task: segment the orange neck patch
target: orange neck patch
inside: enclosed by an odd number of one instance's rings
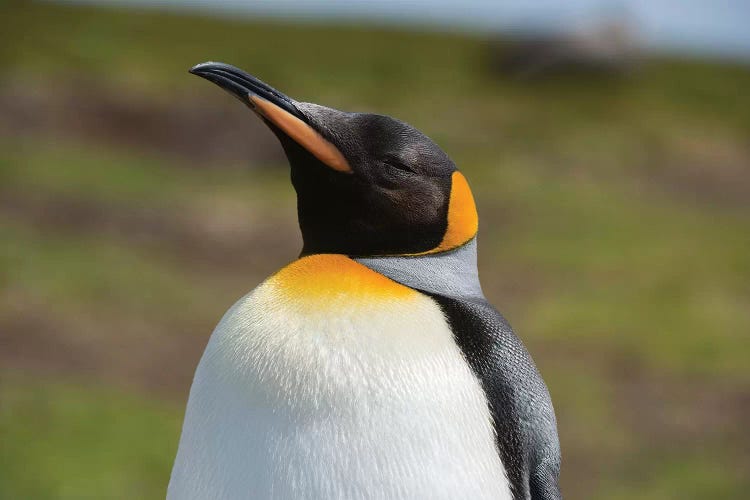
[[[316,254],[301,258],[285,267],[269,279],[268,283],[273,286],[296,303],[328,309],[339,307],[360,307],[369,304],[373,305],[381,300],[403,300],[414,296],[416,292],[374,271],[344,255],[336,254]]]
[[[329,167],[340,172],[351,172],[352,170],[347,161],[339,150],[305,122],[274,104],[255,95],[251,95],[249,99],[255,107],[256,111],[279,128],[292,139]]]

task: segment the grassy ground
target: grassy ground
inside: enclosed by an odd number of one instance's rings
[[[164,490],[164,478],[169,476],[171,464],[164,452],[165,447],[176,448],[178,435],[174,431],[179,425],[179,415],[172,406],[145,400],[101,386],[80,387],[53,381],[33,381],[9,376],[0,391],[4,403],[0,413],[0,423],[6,433],[0,450],[2,498],[63,498],[67,499],[98,498],[120,498],[125,499],[155,497]]]
[[[0,498],[127,498],[163,496],[192,372],[210,331],[226,308],[265,276],[293,258],[299,250],[293,196],[282,157],[272,137],[237,103],[185,71],[193,64],[211,59],[235,63],[296,97],[345,109],[372,110],[410,121],[442,144],[471,181],[481,210],[480,269],[486,294],[506,315],[528,345],[550,387],[558,414],[564,455],[563,488],[569,498],[740,498],[748,488],[748,438],[743,429],[750,415],[750,253],[750,94],[750,68],[688,61],[652,60],[626,79],[571,77],[532,82],[493,77],[485,68],[485,42],[466,36],[310,25],[293,25],[14,2],[0,5],[0,308]]]

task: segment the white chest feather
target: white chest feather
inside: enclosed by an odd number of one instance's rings
[[[494,435],[484,393],[461,354],[437,305],[429,298],[388,281],[363,275],[358,278],[342,277],[350,263],[327,256],[334,262],[306,262],[307,257],[282,270],[232,307],[217,326],[196,371],[168,493],[170,499],[216,499],[271,498],[285,499],[426,498],[511,499],[507,480],[494,444]],[[299,263],[318,265],[312,269],[286,271]],[[325,273],[330,266],[336,275]]]

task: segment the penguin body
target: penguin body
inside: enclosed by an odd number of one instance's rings
[[[300,259],[281,270],[232,307],[215,329],[195,375],[169,492],[169,498],[440,498],[511,499],[509,486],[497,448],[488,403],[480,382],[464,359],[438,303],[426,295],[399,284],[342,255],[313,255]]]
[[[526,349],[505,320],[483,297],[476,266],[478,218],[468,182],[441,149],[416,129],[389,117],[339,111],[293,100],[238,69],[224,64],[204,63],[190,71],[216,83],[253,109],[278,137],[290,162],[304,244],[301,257],[266,280],[227,312],[214,331],[195,374],[167,496],[171,499],[307,498],[482,499],[558,499],[559,449],[555,419],[548,391]]]

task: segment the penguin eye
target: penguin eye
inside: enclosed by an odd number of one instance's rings
[[[384,160],[385,164],[395,169],[412,174],[416,174],[416,172],[410,167],[397,159],[392,157],[389,157]]]

